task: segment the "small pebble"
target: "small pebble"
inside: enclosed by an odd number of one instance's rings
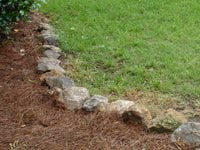
[[[20,49],[20,53],[26,52],[25,51],[25,49]]]
[[[25,125],[20,126],[23,128],[27,126]]]

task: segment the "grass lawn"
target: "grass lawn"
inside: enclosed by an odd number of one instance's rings
[[[41,7],[41,11],[46,13],[52,17],[52,22],[58,33],[61,46],[70,56],[66,61],[70,62],[74,66],[68,72],[79,85],[89,88],[93,93],[104,94],[113,94],[119,96],[123,96],[128,92],[139,90],[150,92],[158,92],[162,94],[167,94],[175,96],[181,96],[184,100],[193,99],[200,102],[200,0],[106,0],[47,0],[47,4]]]

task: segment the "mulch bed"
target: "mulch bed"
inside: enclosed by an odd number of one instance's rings
[[[109,149],[118,150],[142,150],[167,150],[180,149],[171,143],[169,134],[164,134],[150,133],[145,128],[140,125],[132,125],[121,121],[119,117],[114,114],[105,114],[97,112],[88,114],[80,111],[76,112],[71,112],[59,106],[55,100],[56,95],[51,95],[48,88],[39,81],[40,76],[36,70],[38,56],[41,56],[41,43],[35,36],[39,33],[35,30],[37,27],[36,19],[32,19],[32,22],[20,22],[14,25],[12,33],[9,38],[0,42],[0,150],[8,149],[17,150],[19,149],[34,150],[42,149],[40,150],[87,150],[85,149],[94,150],[111,150]]]

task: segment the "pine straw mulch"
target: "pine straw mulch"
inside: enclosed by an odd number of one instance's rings
[[[97,112],[88,114],[80,111],[76,112],[70,112],[59,106],[55,101],[55,95],[51,95],[48,88],[41,83],[39,79],[39,75],[36,70],[37,63],[37,59],[41,54],[41,43],[37,40],[36,35],[38,34],[35,29],[37,28],[36,22],[34,19],[30,22],[20,22],[14,25],[14,29],[9,39],[4,40],[0,42],[0,149],[24,150],[88,150],[86,149],[95,150],[130,150],[128,149],[135,150],[168,150],[181,149],[170,142],[170,134],[160,134],[148,132],[145,128],[140,125],[132,125],[121,121],[119,117],[114,114],[105,114]]]

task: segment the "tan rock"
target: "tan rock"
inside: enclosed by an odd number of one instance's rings
[[[124,114],[125,119],[131,120],[133,122],[142,122],[147,126],[149,125],[152,119],[151,113],[149,112],[147,108],[141,105],[137,104],[131,106],[127,109],[127,113],[124,113]]]
[[[111,111],[109,112],[115,111],[119,113],[120,114],[122,114],[131,106],[136,104],[132,101],[126,100],[118,100],[116,101],[115,101],[109,104],[108,109],[107,107],[107,111]]]
[[[132,101],[124,100],[120,100],[113,102],[109,105],[107,110],[110,111],[114,111],[120,114],[124,121],[130,121],[134,123],[144,123],[147,127],[149,123],[150,122],[152,117],[151,116],[150,112],[144,107],[137,104]]]
[[[72,88],[65,89],[63,92],[63,93],[65,104],[67,108],[67,109],[71,110],[75,110],[83,108],[82,107],[82,106],[87,99],[89,99],[90,95],[88,90],[86,88],[80,87],[70,87]]]
[[[65,104],[63,92],[63,90],[59,88],[54,88],[54,89],[58,94],[58,96],[56,100],[61,103],[64,104]]]

